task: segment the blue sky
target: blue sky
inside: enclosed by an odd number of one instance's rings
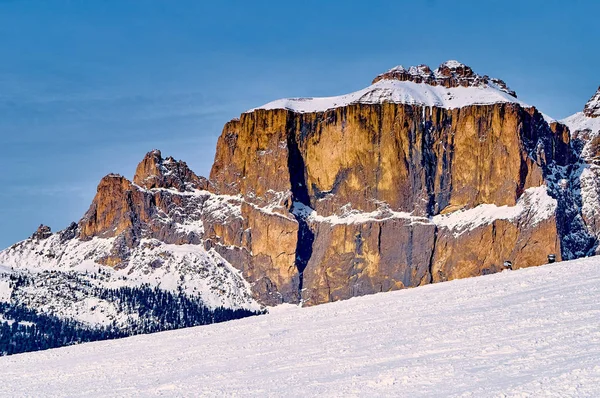
[[[426,63],[433,67],[452,58],[470,65],[477,72],[504,79],[522,100],[559,119],[581,110],[600,84],[598,26],[600,2],[566,1],[310,1],[295,2],[106,0],[102,1],[0,0],[0,187],[0,248],[29,236],[41,222],[58,230],[79,219],[90,204],[100,177],[113,171],[131,178],[137,163],[153,147],[188,163],[198,174],[207,175],[213,159],[216,140],[224,123],[248,109],[284,96],[327,96],[350,92],[367,86],[375,75],[400,63],[406,66]]]

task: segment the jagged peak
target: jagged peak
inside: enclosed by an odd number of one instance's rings
[[[424,64],[409,67],[408,69],[401,65],[395,67],[382,74],[378,75],[372,82],[374,84],[382,80],[387,80],[410,81],[416,83],[424,83],[433,86],[443,86],[447,88],[462,87],[479,87],[489,85],[516,98],[516,93],[508,87],[504,81],[484,75],[483,76],[476,73],[468,66],[456,60],[450,60],[443,63],[437,68],[433,70],[428,66]]]
[[[135,175],[133,180],[135,184],[147,189],[158,188],[174,188],[180,191],[184,191],[194,189],[206,189],[207,185],[206,179],[198,176],[191,171],[185,162],[176,160],[171,156],[163,158],[160,150],[154,149],[146,154],[144,158],[139,164],[136,169]]]
[[[46,239],[52,235],[51,229],[50,227],[43,224],[40,224],[36,231],[35,231],[31,237],[33,239],[39,240],[43,240]]]
[[[440,65],[440,68],[444,66],[445,66],[452,69],[456,69],[462,67],[466,67],[466,65],[456,60],[448,60]]]
[[[583,111],[586,116],[594,118],[596,117],[600,117],[600,86],[595,94],[586,104]]]

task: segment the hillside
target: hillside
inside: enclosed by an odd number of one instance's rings
[[[597,396],[600,392],[600,258],[589,258],[436,284],[384,294],[378,294],[307,308],[288,305],[272,309],[270,314],[220,324],[101,342],[0,358],[0,395],[67,396],[230,396],[234,395],[255,396],[418,396]]]

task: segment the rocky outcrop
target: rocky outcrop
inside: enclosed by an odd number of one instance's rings
[[[451,60],[442,64],[436,69],[432,71],[427,65],[423,65],[413,66],[407,69],[400,65],[395,67],[384,73],[377,76],[372,82],[373,84],[383,80],[389,80],[408,81],[416,83],[423,83],[434,86],[440,85],[447,88],[462,87],[476,87],[489,84],[493,84],[499,89],[516,98],[516,93],[508,87],[504,81],[495,78],[491,78],[486,75],[482,76],[477,74],[469,67],[457,61]]]
[[[194,192],[208,188],[208,180],[195,175],[184,162],[176,161],[170,157],[163,160],[160,151],[155,150],[148,153],[137,168],[133,182],[122,176],[115,174],[110,174],[103,178],[98,186],[96,195],[89,209],[79,223],[79,238],[85,240],[95,237],[109,238],[120,236],[124,237],[126,246],[133,247],[143,237],[153,237],[167,243],[199,243],[199,240],[192,229],[181,226],[199,220],[199,207],[203,205],[208,195],[195,195]]]
[[[46,239],[52,235],[51,228],[48,226],[41,224],[34,233],[31,238],[33,239],[40,240]]]
[[[133,181],[136,184],[147,189],[159,188],[174,189],[181,191],[190,191],[195,189],[204,190],[208,189],[208,182],[205,178],[197,176],[190,170],[185,162],[181,161],[177,161],[172,157],[162,158],[160,150],[153,150],[147,154],[137,167]]]
[[[589,117],[593,118],[600,117],[600,86],[595,94],[586,104],[583,111],[586,116]]]
[[[529,188],[554,189],[553,170],[569,165],[572,157],[569,132],[562,124],[549,126],[538,111],[515,102],[486,105],[472,105],[454,109],[394,103],[368,104],[354,103],[321,112],[300,112],[290,109],[256,109],[227,124],[219,140],[210,180],[218,192],[241,195],[258,206],[268,206],[270,195],[291,193],[295,207],[290,208],[298,220],[298,237],[295,261],[291,256],[279,264],[288,271],[295,262],[304,303],[314,304],[365,294],[500,271],[505,260],[510,260],[518,267],[545,264],[549,253],[561,256],[561,231],[553,214],[557,204],[535,224],[527,222],[532,209],[512,219],[493,219],[458,235],[430,218],[489,205],[515,207]],[[411,68],[410,72],[397,70],[374,79],[395,79],[454,87],[468,85],[489,84],[490,80],[474,74],[469,67],[448,63],[431,73],[425,68]],[[384,210],[409,214],[408,218],[395,217],[347,223],[332,220],[347,211],[365,215]],[[294,209],[306,207],[318,215],[307,218]],[[266,249],[260,256],[277,259],[277,250]],[[268,220],[255,222],[252,230],[266,228]],[[417,223],[409,217],[423,217]]]

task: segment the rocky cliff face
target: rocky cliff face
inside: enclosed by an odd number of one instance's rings
[[[281,265],[286,272],[296,267],[302,286],[302,300],[311,304],[463,277],[500,271],[504,260],[512,260],[517,267],[544,264],[548,254],[561,252],[560,239],[554,216],[556,204],[546,191],[546,178],[554,168],[567,165],[570,157],[568,132],[552,130],[534,108],[526,108],[518,103],[505,102],[491,105],[473,105],[452,109],[433,106],[390,103],[372,104],[354,103],[321,112],[299,112],[289,109],[257,109],[226,125],[218,144],[216,157],[210,180],[220,192],[241,194],[249,201],[265,207],[271,202],[268,197],[291,197],[285,205],[296,218],[298,227],[290,223],[287,233],[297,235],[296,258],[290,257]],[[479,217],[471,210],[492,204],[496,208],[521,206],[527,210],[510,219],[490,219],[458,234],[435,218],[440,215],[462,214],[466,217]],[[532,221],[542,202],[549,202],[551,208],[540,220]],[[539,194],[526,203],[519,203],[529,188],[538,188]],[[273,258],[279,253],[262,253]]]
[[[596,238],[600,237],[600,88],[596,93],[586,104],[583,111],[569,117],[561,122],[570,128],[573,145],[572,146],[577,158],[572,167],[572,191],[580,193],[578,203],[586,229]]]
[[[109,175],[100,182],[93,204],[80,222],[57,234],[39,230],[45,239],[85,243],[84,257],[118,270],[151,274],[176,266],[170,253],[178,246],[196,248],[215,269],[239,269],[246,285],[231,276],[227,291],[244,291],[263,304],[274,305],[283,302],[317,304],[372,293],[497,272],[510,260],[515,268],[546,264],[548,254],[571,258],[589,254],[596,248],[595,215],[585,205],[593,202],[583,187],[582,171],[593,162],[595,150],[592,135],[581,145],[580,133],[572,135],[564,123],[548,123],[537,109],[521,102],[503,81],[474,73],[470,67],[450,60],[433,71],[428,67],[395,68],[375,78],[371,87],[341,97],[279,100],[247,112],[226,124],[220,137],[209,180],[196,175],[183,163],[152,150],[139,164],[133,182],[117,175]],[[39,238],[25,244],[33,249],[41,244]]]

